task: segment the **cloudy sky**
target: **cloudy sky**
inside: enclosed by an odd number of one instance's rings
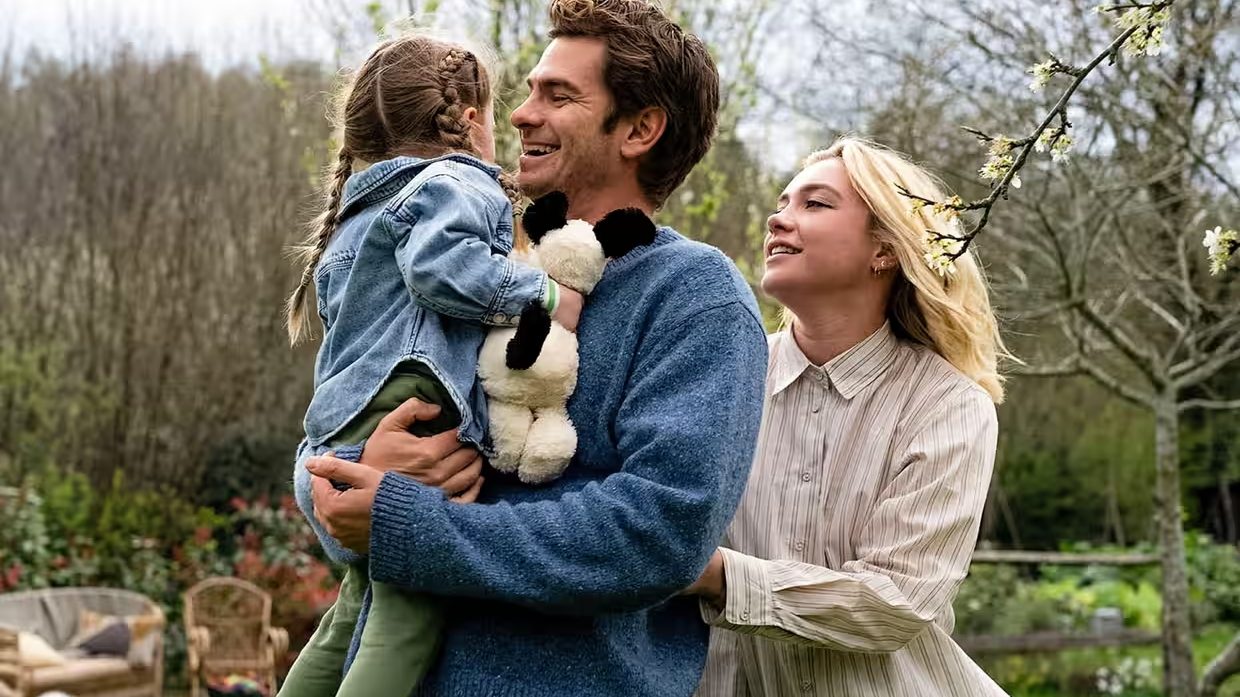
[[[152,52],[195,50],[210,63],[253,60],[259,51],[269,54],[329,58],[333,55],[333,42],[319,4],[297,0],[0,0],[5,26],[0,32],[0,46],[10,46],[19,57],[30,48],[65,56],[110,45],[120,38]]]

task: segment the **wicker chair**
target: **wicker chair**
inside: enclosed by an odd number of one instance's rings
[[[200,697],[205,694],[204,684],[207,676],[235,673],[256,673],[274,695],[277,663],[288,649],[288,635],[285,629],[271,626],[271,596],[254,585],[239,579],[220,577],[204,580],[191,588],[184,594],[184,619],[187,641],[189,678],[192,697]]]
[[[163,612],[157,604],[140,594],[118,589],[98,588],[58,588],[0,594],[0,696],[9,695],[28,697],[58,690],[80,697],[158,697],[162,695],[163,661]],[[35,668],[22,666],[18,654],[18,631],[28,631],[40,636],[55,649],[62,651],[77,632],[79,619],[84,610],[112,616],[146,616],[160,628],[152,664],[145,666],[130,664],[127,659],[116,657],[81,657],[71,659],[63,665]]]

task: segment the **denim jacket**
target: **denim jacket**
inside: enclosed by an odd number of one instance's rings
[[[460,439],[481,446],[487,422],[485,397],[475,376],[479,352],[488,326],[511,326],[531,301],[544,301],[548,281],[544,272],[507,259],[513,244],[512,209],[498,182],[499,169],[468,156],[455,154],[433,159],[399,157],[374,164],[347,180],[341,203],[340,223],[315,270],[318,310],[326,331],[315,366],[314,394],[304,420],[306,444],[316,451],[367,405],[400,362],[414,359],[427,366],[447,389],[461,414]]]

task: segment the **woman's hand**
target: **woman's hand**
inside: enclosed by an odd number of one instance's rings
[[[407,430],[416,422],[432,419],[439,414],[440,406],[427,404],[417,399],[409,399],[383,418],[366,442],[359,462],[379,472],[394,471],[408,476],[426,485],[441,488],[454,502],[471,503],[475,501],[485,478],[481,476],[483,459],[476,449],[461,445],[456,429],[426,437],[415,436]]]
[[[682,594],[698,595],[704,598],[712,604],[720,608],[724,607],[726,603],[726,576],[723,556],[720,551],[716,549],[698,580],[685,589]]]

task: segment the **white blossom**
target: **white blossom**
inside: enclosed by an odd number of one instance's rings
[[[1223,272],[1231,259],[1240,247],[1240,233],[1233,229],[1224,230],[1220,225],[1204,233],[1203,245],[1207,251],[1211,274],[1216,275]]]
[[[1036,93],[1042,91],[1046,86],[1056,71],[1054,59],[1049,59],[1041,63],[1036,64],[1027,69],[1027,73],[1031,74],[1033,78],[1030,83],[1030,90]]]

